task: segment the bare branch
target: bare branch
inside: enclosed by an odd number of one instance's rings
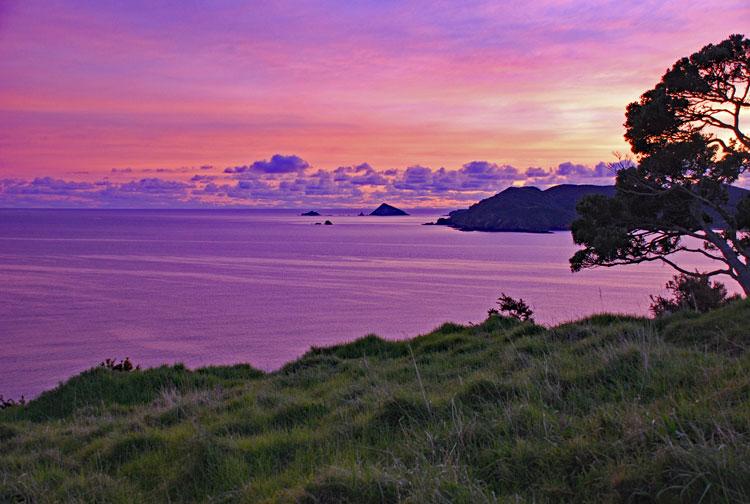
[[[675,251],[684,251],[693,253],[697,253],[702,255],[713,260],[720,261],[724,262],[724,258],[710,253],[703,249],[692,248],[686,247],[682,247]]]

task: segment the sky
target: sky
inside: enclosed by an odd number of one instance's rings
[[[430,1],[358,0],[332,1],[0,0],[0,206],[181,207],[227,205],[271,207],[362,206],[385,200],[407,206],[460,206],[514,185],[548,186],[564,182],[605,184],[612,182],[613,151],[628,155],[622,127],[626,105],[655,84],[666,69],[679,58],[750,27],[750,3],[746,0],[698,1]]]

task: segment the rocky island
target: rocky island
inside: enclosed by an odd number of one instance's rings
[[[410,214],[400,209],[386,203],[382,203],[379,207],[368,215],[375,216],[405,216]]]
[[[321,214],[316,211],[312,210],[301,214],[301,216],[320,216]]]

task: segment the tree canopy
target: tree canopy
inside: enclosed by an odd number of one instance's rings
[[[580,201],[577,208],[580,217],[571,225],[575,244],[584,246],[570,259],[572,271],[593,267],[660,261],[687,275],[728,275],[742,286],[746,295],[750,295],[750,197],[741,194],[733,185],[750,167],[750,138],[747,133],[747,112],[750,107],[750,40],[741,35],[732,35],[721,43],[708,45],[690,56],[680,59],[662,76],[661,81],[626,108],[626,136],[638,163],[619,163],[614,197],[592,196]],[[697,254],[715,260],[715,269],[705,272],[691,271],[680,264],[678,253]]]

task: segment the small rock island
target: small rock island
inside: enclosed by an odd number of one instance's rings
[[[379,207],[368,215],[375,216],[405,216],[410,214],[400,209],[386,203],[382,203]]]
[[[320,216],[321,214],[316,211],[312,210],[301,214],[301,216]]]

